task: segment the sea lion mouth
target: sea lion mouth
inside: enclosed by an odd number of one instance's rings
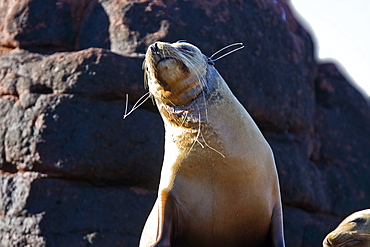
[[[362,241],[355,239],[350,239],[352,240],[348,240],[344,242],[339,244],[338,246],[341,247],[352,246],[352,245],[361,243]]]
[[[154,61],[154,65],[157,70],[157,73],[159,73],[159,70],[165,70],[173,68],[173,66],[178,66],[183,72],[184,73],[189,73],[190,71],[189,69],[184,62],[180,59],[176,57],[175,57],[166,56],[161,58],[157,61]]]
[[[165,61],[166,63],[168,60],[172,60],[178,64],[184,67],[186,67],[185,63],[180,59],[181,58],[165,55],[167,56],[161,55],[155,55],[153,58],[154,66],[156,66],[157,67],[160,63]]]
[[[164,60],[171,59],[175,59],[171,57],[164,57],[160,59],[157,63],[158,63]]]
[[[167,60],[172,60],[170,59],[175,60],[177,61],[178,60],[172,57],[167,57],[169,56],[161,58],[157,61],[154,61],[156,66],[160,63]]]
[[[340,238],[340,240],[339,241],[335,239],[334,239],[329,242],[328,238],[325,242],[326,245],[330,247],[331,246],[345,247],[355,245],[364,242],[358,239],[350,239],[344,240]]]

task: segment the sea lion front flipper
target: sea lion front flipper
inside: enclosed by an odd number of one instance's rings
[[[156,243],[151,247],[171,247],[175,236],[177,215],[176,204],[175,206],[174,200],[168,193],[163,191],[160,198],[158,205],[158,225]]]
[[[283,226],[283,216],[281,207],[280,203],[276,205],[273,211],[269,233],[269,238],[271,242],[270,246],[277,247],[285,247],[284,235]]]

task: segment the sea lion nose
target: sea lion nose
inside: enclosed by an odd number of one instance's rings
[[[155,43],[151,45],[150,48],[153,53],[157,53],[159,50],[157,43]]]

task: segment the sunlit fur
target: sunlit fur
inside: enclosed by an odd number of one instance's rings
[[[165,131],[164,156],[157,198],[143,229],[139,246],[143,247],[156,246],[200,246],[204,247],[231,246],[269,246],[284,247],[282,211],[277,173],[271,149],[251,117],[233,94],[225,81],[213,65],[213,60],[203,55],[199,49],[187,43],[179,42],[171,44],[160,42],[156,42],[149,47],[144,64],[147,82],[150,93],[154,98],[164,123]]]
[[[166,115],[166,118],[180,126],[183,126],[185,130],[194,131],[194,133],[188,135],[190,142],[189,151],[193,148],[196,143],[209,147],[222,156],[222,153],[208,145],[201,132],[202,127],[202,123],[207,121],[207,101],[202,93],[201,102],[197,101],[191,108],[194,112],[190,114],[186,111],[182,114],[173,114],[174,107],[183,107],[188,105],[207,87],[205,78],[207,73],[207,58],[198,48],[191,44],[183,42],[177,42],[172,44],[161,42],[157,42],[149,47],[143,64],[144,70],[145,84],[149,87],[149,91],[152,97],[154,97],[161,112]],[[169,67],[167,75],[163,76],[163,67],[162,63],[168,63]],[[189,128],[192,125],[195,129]],[[202,140],[204,144],[199,141]],[[155,46],[155,49],[151,49]]]
[[[323,242],[323,247],[361,247],[370,246],[370,209],[360,211],[356,212],[349,216],[340,223],[336,229],[327,235]]]
[[[171,44],[163,42],[157,42],[148,48],[143,65],[144,71],[145,85],[149,87],[150,94],[157,99],[162,99],[164,104],[167,104],[173,106],[186,106],[201,93],[205,85],[204,78],[207,68],[207,61],[205,57],[198,48],[188,43],[182,42],[173,43]],[[171,67],[171,70],[165,71],[165,67]],[[157,49],[153,49],[155,45]]]

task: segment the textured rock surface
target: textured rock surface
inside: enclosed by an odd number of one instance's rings
[[[124,99],[126,92],[134,98],[143,93],[141,73],[141,59],[123,57],[105,50],[91,48],[78,52],[58,53],[47,56],[24,52],[0,57],[0,62],[7,71],[2,81],[1,122],[4,127],[1,131],[3,137],[2,144],[2,161],[8,166],[21,170],[31,170],[43,172],[57,176],[75,177],[96,182],[104,181],[131,185],[156,185],[156,179],[151,174],[158,174],[159,168],[151,165],[149,161],[156,163],[161,163],[163,148],[163,129],[160,118],[154,113],[139,110],[125,121],[121,120],[125,107]]]
[[[154,201],[163,153],[163,126],[160,118],[151,102],[147,103],[124,120],[125,98],[128,93],[132,104],[145,92],[141,67],[142,55],[149,44],[157,40],[172,42],[185,39],[199,47],[207,55],[230,43],[242,42],[246,45],[244,49],[217,62],[216,66],[238,98],[251,114],[273,148],[279,173],[284,207],[284,215],[287,246],[319,246],[324,237],[348,214],[370,206],[370,111],[367,99],[354,89],[333,64],[322,64],[314,58],[314,45],[309,34],[299,25],[291,13],[289,4],[282,0],[216,1],[184,1],[46,0],[11,0],[0,3],[0,246],[137,246],[142,227]]]

